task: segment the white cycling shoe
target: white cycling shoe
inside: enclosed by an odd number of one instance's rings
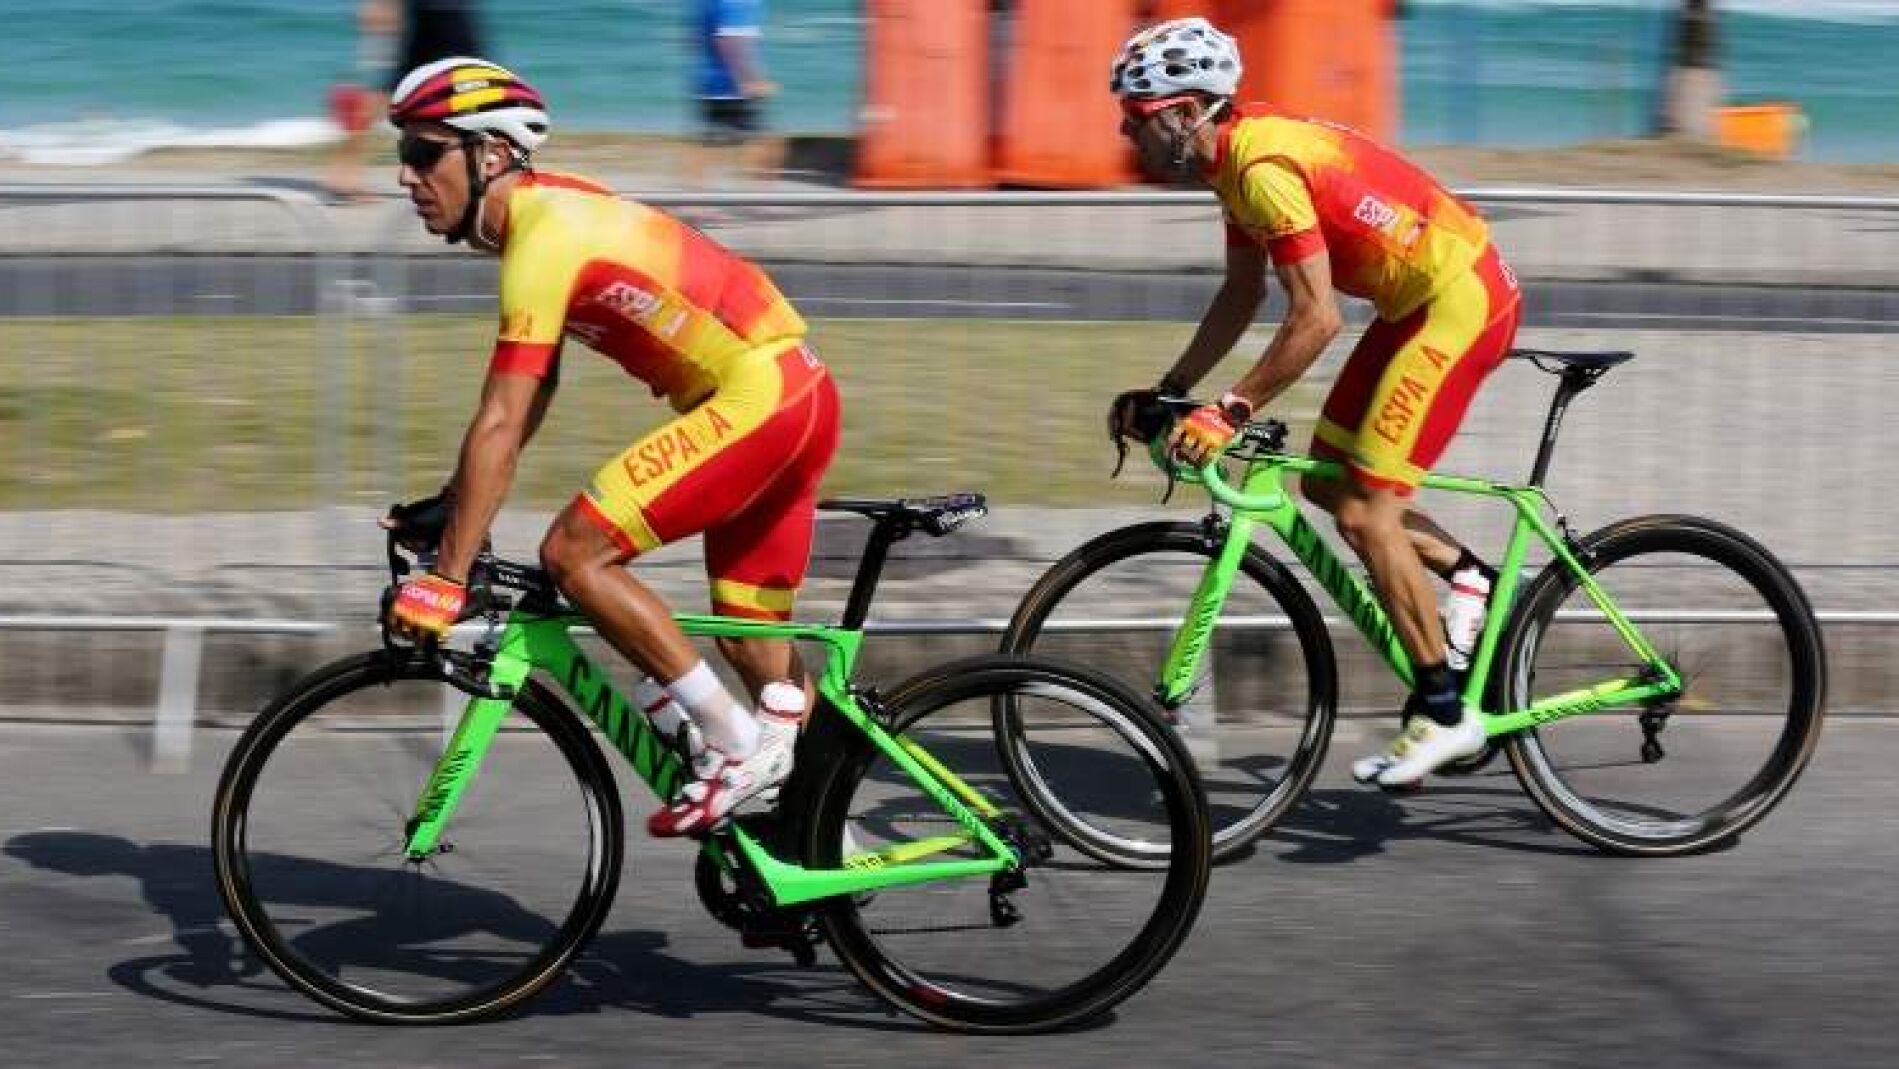
[[[686,785],[673,803],[654,812],[648,820],[648,832],[657,837],[672,837],[710,830],[722,824],[734,809],[748,800],[774,790],[788,777],[793,765],[796,730],[762,730],[757,751],[743,760],[734,760],[718,750],[706,747],[693,761],[694,779]]]
[[[1355,760],[1351,768],[1352,778],[1361,783],[1375,783],[1384,787],[1404,787],[1414,785],[1445,764],[1478,753],[1486,743],[1486,734],[1479,715],[1467,710],[1455,726],[1442,725],[1422,714],[1412,715],[1387,752]]]

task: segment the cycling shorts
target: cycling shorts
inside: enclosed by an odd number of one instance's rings
[[[702,532],[713,613],[763,620],[788,620],[810,556],[818,486],[838,443],[840,407],[836,389],[826,369],[804,344],[735,361],[732,375],[705,401],[643,437],[599,470],[574,504],[630,558]]]
[[[1411,494],[1441,455],[1461,423],[1477,387],[1507,356],[1514,341],[1520,314],[1520,294],[1515,278],[1491,246],[1462,274],[1401,320],[1375,320],[1354,349],[1322,407],[1311,450],[1315,457],[1341,461],[1360,484]]]

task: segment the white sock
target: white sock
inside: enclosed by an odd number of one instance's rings
[[[762,731],[789,733],[795,735],[801,725],[806,709],[806,696],[803,688],[790,682],[776,681],[763,686],[760,693],[758,715]]]
[[[700,729],[708,746],[735,760],[745,760],[757,750],[759,731],[755,718],[737,703],[705,662],[701,659],[683,675],[667,684],[666,689]]]
[[[642,676],[633,684],[632,693],[634,701],[662,736],[669,740],[675,737],[682,724],[688,719],[683,708],[665,687],[650,677]]]

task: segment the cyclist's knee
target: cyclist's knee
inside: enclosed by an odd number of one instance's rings
[[[1390,491],[1370,488],[1354,483],[1342,488],[1331,508],[1337,529],[1343,539],[1356,550],[1381,538],[1404,537],[1402,518],[1405,506],[1402,498]]]
[[[568,593],[578,565],[572,542],[559,536],[556,528],[551,528],[544,538],[539,548],[539,563],[556,587],[564,593]]]
[[[600,533],[569,510],[562,513],[550,527],[539,546],[539,562],[558,589],[571,596],[573,589],[590,569],[610,564],[617,551]]]

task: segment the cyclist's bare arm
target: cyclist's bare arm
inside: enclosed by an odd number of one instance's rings
[[[1285,318],[1258,363],[1239,380],[1232,391],[1251,403],[1257,412],[1301,378],[1342,328],[1342,318],[1333,288],[1328,257],[1320,252],[1288,265],[1278,265],[1275,272],[1288,295],[1289,307]]]
[[[558,386],[563,349],[557,348],[548,372],[535,395],[530,411],[523,441],[524,445],[530,441],[539,428]]]
[[[1191,342],[1163,380],[1178,393],[1187,394],[1228,354],[1251,324],[1266,295],[1266,253],[1257,243],[1227,247],[1224,282],[1212,300]]]
[[[518,458],[538,409],[544,410],[542,378],[518,373],[491,373],[486,379],[477,410],[465,434],[455,475],[450,483],[453,506],[433,571],[452,579],[463,581],[512,483]]]

